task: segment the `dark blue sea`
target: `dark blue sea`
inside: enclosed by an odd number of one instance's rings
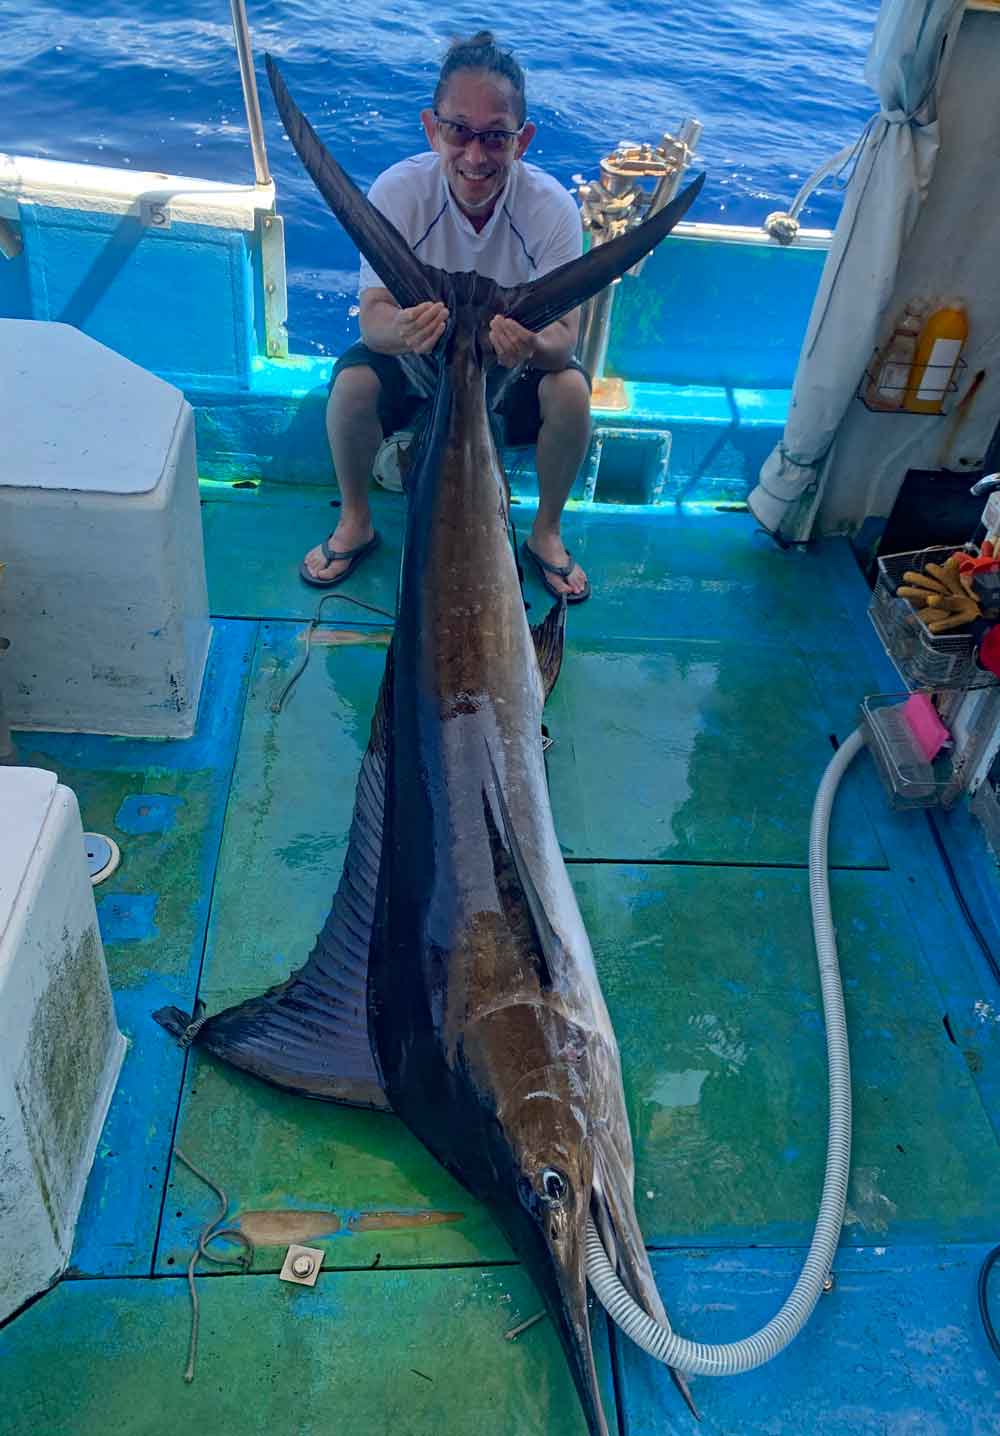
[[[689,0],[685,5],[611,0],[511,0],[492,11],[457,0],[446,6],[379,0],[249,0],[271,167],[286,225],[292,348],[315,353],[336,353],[354,331],[355,259],[350,245],[315,193],[280,129],[262,74],[261,54],[267,48],[280,60],[294,94],[331,149],[360,184],[367,185],[383,167],[425,146],[417,113],[429,101],[443,51],[451,37],[488,25],[517,52],[527,72],[529,110],[539,129],[529,156],[571,187],[575,176],[596,177],[598,160],[622,138],[653,141],[689,114],[703,121],[701,159],[710,176],[694,217],[754,224],[794,196],[802,177],[857,135],[876,103],[861,74],[877,8],[876,0]],[[0,151],[241,182],[253,177],[227,0],[0,0]],[[805,210],[804,223],[833,225],[840,207],[840,187],[827,182]]]

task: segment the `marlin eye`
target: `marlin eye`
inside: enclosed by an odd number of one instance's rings
[[[548,1167],[541,1172],[541,1186],[546,1200],[552,1205],[561,1205],[569,1195],[569,1182],[565,1175],[556,1168]]]

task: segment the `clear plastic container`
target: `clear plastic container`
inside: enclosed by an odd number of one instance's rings
[[[948,803],[957,792],[950,758],[945,751],[932,763],[928,762],[904,714],[909,695],[873,695],[865,698],[861,706],[862,724],[871,754],[882,779],[892,806],[900,809],[929,807]]]

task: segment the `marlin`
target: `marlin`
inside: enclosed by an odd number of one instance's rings
[[[540,624],[529,628],[510,536],[509,490],[489,420],[490,381],[499,367],[489,341],[489,319],[498,312],[538,331],[627,271],[670,231],[695,199],[704,176],[642,225],[532,283],[508,289],[473,273],[450,274],[425,266],[325,150],[268,56],[267,71],[283,124],[300,158],[334,213],[402,308],[440,299],[451,316],[434,355],[434,394],[406,480],[408,499],[398,614],[360,773],[346,859],[331,911],[304,966],[280,985],[197,1023],[174,1007],[155,1014],[162,1024],[227,1062],[294,1093],[395,1113],[455,1177],[490,1210],[539,1288],[564,1348],[591,1436],[607,1436],[588,1322],[584,1237],[591,1215],[627,1290],[652,1317],[665,1321],[633,1204],[633,1155],[617,1044],[554,827],[540,735],[543,704],[561,665],[567,605],[560,599]]]

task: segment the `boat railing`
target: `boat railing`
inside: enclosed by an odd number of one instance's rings
[[[265,144],[262,115],[254,68],[251,37],[244,0],[230,0],[233,27],[249,131],[256,183],[263,186],[271,183]]]

